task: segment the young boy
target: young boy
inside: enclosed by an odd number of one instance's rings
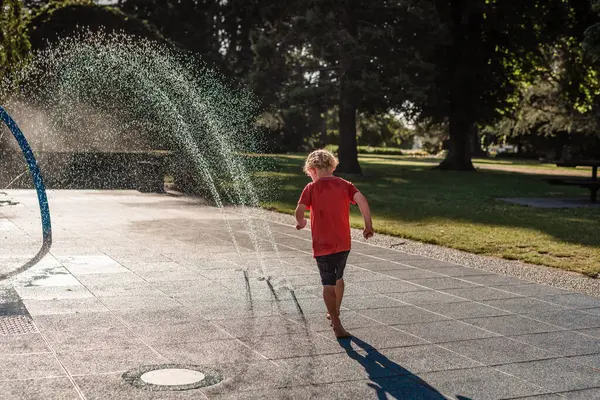
[[[363,216],[365,224],[363,235],[367,240],[373,236],[372,222],[369,207],[367,200],[356,188],[352,183],[333,175],[334,171],[338,164],[338,160],[329,152],[325,150],[316,150],[307,157],[304,167],[304,172],[311,177],[313,182],[308,184],[303,191],[298,203],[295,214],[297,222],[296,228],[300,230],[306,226],[305,211],[310,209],[310,214],[313,248],[313,253],[319,269],[323,288],[323,297],[334,332],[337,338],[347,337],[351,335],[344,329],[340,320],[340,309],[344,291],[343,273],[351,246],[351,237],[349,219],[349,213],[350,203],[357,204]]]

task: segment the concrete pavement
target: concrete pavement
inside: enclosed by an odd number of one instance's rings
[[[354,243],[346,274],[347,289],[342,317],[347,329],[355,336],[351,341],[336,341],[325,318],[318,272],[310,254],[310,232],[298,232],[291,226],[269,222],[279,251],[275,253],[268,242],[261,242],[265,262],[260,263],[244,216],[234,212],[223,213],[188,198],[123,191],[53,191],[49,193],[55,240],[50,254],[40,263],[0,286],[0,399],[174,399],[224,398],[439,399],[600,399],[600,299],[481,270],[362,243]],[[0,274],[26,263],[38,250],[41,234],[35,192],[25,190],[5,191],[13,203],[0,207]],[[220,372],[224,381],[213,386],[183,391],[151,391],[134,387],[121,378],[124,372],[141,367],[173,363],[208,367]]]

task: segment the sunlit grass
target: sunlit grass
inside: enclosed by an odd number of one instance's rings
[[[600,233],[597,228],[600,215],[600,209],[537,209],[508,204],[496,198],[505,197],[587,197],[588,192],[580,188],[553,186],[546,183],[541,176],[528,173],[497,171],[483,168],[476,173],[465,173],[433,170],[434,160],[420,160],[402,156],[365,155],[361,157],[364,177],[349,177],[369,199],[372,207],[376,232],[464,250],[471,252],[517,260],[575,271],[594,276],[600,272]],[[273,172],[262,172],[256,178],[273,188],[271,198],[263,203],[264,207],[286,213],[292,213],[302,189],[308,181],[301,171],[304,155],[273,155],[265,157]],[[509,164],[497,164],[485,159],[487,166],[541,167],[540,164],[523,164],[513,161]],[[357,209],[353,207],[351,222],[354,227],[362,227],[362,220]],[[548,165],[549,170],[559,168]]]

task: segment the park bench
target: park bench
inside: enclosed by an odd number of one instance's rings
[[[547,179],[547,182],[553,185],[559,185],[578,186],[582,188],[586,188],[590,190],[590,198],[593,203],[597,202],[597,194],[600,189],[600,181],[597,176],[597,170],[600,165],[600,161],[592,160],[582,160],[578,161],[574,160],[572,161],[565,161],[557,162],[556,165],[560,167],[569,167],[574,168],[578,166],[585,166],[592,167],[592,175],[591,179],[581,178],[557,178]]]

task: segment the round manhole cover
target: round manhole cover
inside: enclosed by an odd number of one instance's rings
[[[138,388],[154,391],[175,391],[195,389],[214,385],[220,382],[222,378],[219,372],[202,366],[171,364],[165,364],[163,365],[151,365],[145,366],[131,370],[123,374],[123,379],[130,384]]]
[[[198,371],[188,369],[174,368],[169,368],[167,369],[160,369],[147,372],[141,375],[140,379],[145,382],[150,384],[170,386],[187,385],[198,383],[205,379],[205,375]]]

